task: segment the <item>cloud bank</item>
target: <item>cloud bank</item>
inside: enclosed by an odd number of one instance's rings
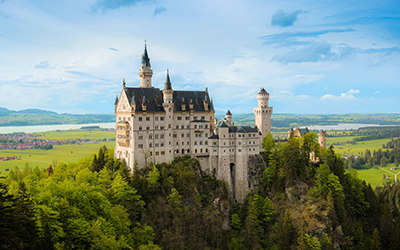
[[[273,15],[271,21],[271,25],[274,26],[284,27],[293,26],[294,22],[298,20],[298,14],[303,13],[303,11],[299,10],[295,11],[291,13],[286,13],[284,10],[280,9]]]

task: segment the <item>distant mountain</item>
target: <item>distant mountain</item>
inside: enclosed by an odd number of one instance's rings
[[[28,109],[17,111],[13,110],[9,110],[5,108],[0,107],[0,126],[19,126],[38,125],[61,124],[75,124],[92,123],[115,122],[115,114],[59,114],[55,112],[51,111],[36,109]]]

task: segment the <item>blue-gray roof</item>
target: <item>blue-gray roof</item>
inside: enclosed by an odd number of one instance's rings
[[[258,131],[257,127],[243,126],[230,126],[229,128],[229,132],[232,133],[251,133],[258,132]]]

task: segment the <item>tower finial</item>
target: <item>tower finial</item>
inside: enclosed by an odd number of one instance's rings
[[[123,78],[123,87],[127,86],[126,85],[125,78]]]

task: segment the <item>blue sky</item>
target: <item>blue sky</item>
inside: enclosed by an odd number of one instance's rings
[[[163,88],[167,68],[169,70],[173,89],[204,90],[207,86],[217,110],[222,112],[229,109],[234,113],[251,113],[256,103],[256,94],[262,86],[270,93],[270,103],[276,113],[353,113],[400,112],[400,1],[341,1],[306,1],[302,0],[282,1],[250,0],[246,1],[226,0],[201,1],[123,0],[72,0],[66,1],[0,0],[0,106],[16,110],[31,108],[45,109],[63,113],[113,113],[115,96],[121,92],[123,77],[129,86],[139,86],[138,70],[146,39],[153,70],[153,86]]]

